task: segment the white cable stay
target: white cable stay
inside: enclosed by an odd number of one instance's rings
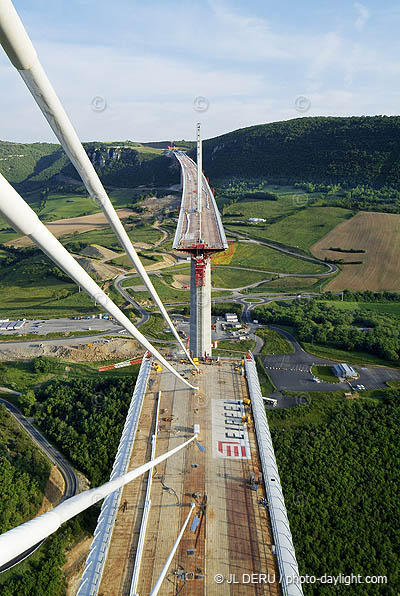
[[[163,581],[168,571],[170,565],[189,521],[192,513],[196,503],[191,503],[190,510],[188,514],[177,538],[167,559],[167,560],[155,585],[150,593],[150,596],[156,596],[159,592]]]
[[[121,222],[86,152],[83,147],[75,130],[49,80],[39,60],[35,49],[15,9],[11,0],[0,0],[0,42],[9,58],[21,76],[48,122],[80,176],[88,192],[103,211],[110,225],[133,264],[154,301],[179,344],[193,365],[197,368],[172,322]]]
[[[7,564],[8,562],[53,533],[64,523],[74,517],[105,497],[148,471],[190,444],[198,435],[194,435],[184,443],[149,462],[123,475],[96,488],[81,493],[57,505],[54,509],[0,535],[0,566]]]
[[[29,236],[33,242],[41,248],[45,254],[61,268],[76,284],[82,288],[111,315],[147,350],[166,368],[176,376],[179,380],[192,389],[197,389],[184,378],[177,371],[140,332],[119,308],[105,293],[58,240],[52,234],[40,220],[37,215],[4,177],[0,173],[0,213],[10,224],[14,228],[22,234]]]

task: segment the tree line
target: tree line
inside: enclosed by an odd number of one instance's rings
[[[350,351],[358,351],[370,353],[389,361],[398,361],[400,356],[400,329],[398,317],[386,313],[368,312],[357,309],[353,310],[342,310],[324,302],[305,300],[295,300],[291,305],[285,304],[274,304],[267,308],[260,307],[256,309],[258,319],[263,323],[268,324],[274,323],[293,326],[300,341],[312,342]]]
[[[323,585],[319,583],[303,586],[305,596],[331,596],[332,591],[339,596],[397,596],[400,583],[400,564],[398,556],[400,544],[400,445],[398,429],[400,422],[400,390],[375,392],[377,399],[344,400],[341,393],[308,396],[303,405],[295,408],[267,412],[300,572],[318,577],[324,575],[355,574],[388,576],[388,585]]]

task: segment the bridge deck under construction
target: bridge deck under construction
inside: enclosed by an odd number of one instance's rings
[[[260,465],[255,435],[251,422],[243,426],[242,415],[247,415],[241,402],[248,394],[246,379],[236,369],[238,361],[200,366],[201,373],[193,378],[186,365],[179,365],[180,370],[186,370],[191,378],[199,382],[200,391],[196,393],[183,387],[170,372],[152,372],[142,411],[129,469],[139,466],[149,459],[155,420],[157,390],[161,390],[156,455],[161,454],[181,443],[193,434],[193,424],[200,424],[199,446],[194,443],[159,466],[153,473],[151,503],[137,592],[141,596],[150,594],[188,513],[192,501],[196,506],[159,593],[164,596],[231,595],[281,595],[278,584],[242,583],[243,574],[262,573],[279,576],[275,556],[270,548],[273,543],[267,508],[259,502],[266,496],[261,481],[257,491],[249,482],[253,473],[256,481],[260,476]],[[141,477],[124,488],[99,592],[102,596],[129,595],[132,575],[143,509],[147,478]],[[214,580],[218,573],[228,579],[233,576],[238,583],[218,583]]]
[[[197,181],[197,166],[184,152],[177,152],[176,156],[182,167],[182,175],[184,182],[184,192],[173,247],[178,250],[190,251],[201,242],[210,251],[220,251],[226,249],[228,246],[216,203],[204,174],[202,176],[201,209],[201,213],[198,212]]]

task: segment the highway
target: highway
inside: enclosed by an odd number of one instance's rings
[[[77,494],[78,490],[78,480],[74,470],[63,456],[47,440],[31,423],[19,410],[15,405],[1,398],[0,399],[0,404],[4,405],[18,423],[42,452],[59,470],[64,478],[65,486],[65,490],[61,502]],[[19,563],[25,559],[38,549],[44,541],[43,540],[38,543],[14,559],[10,561],[7,565],[0,567],[0,573],[4,572]]]
[[[182,168],[183,186],[182,202],[173,247],[179,250],[192,249],[194,245],[203,244],[209,250],[221,251],[228,247],[222,224],[212,192],[204,175],[202,177],[201,208],[199,213],[198,209],[197,188],[197,164],[183,152],[173,151]]]

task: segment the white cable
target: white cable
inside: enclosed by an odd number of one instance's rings
[[[159,464],[191,443],[197,436],[197,434],[179,446],[135,469],[101,486],[79,494],[65,501],[50,511],[39,516],[27,522],[0,535],[0,567],[4,565],[56,531],[65,522],[74,517],[94,504]]]
[[[170,565],[174,556],[187,525],[190,519],[192,513],[196,503],[192,503],[188,514],[183,525],[176,541],[175,542],[166,562],[156,583],[149,596],[156,596],[160,589],[163,581]]]
[[[39,219],[37,215],[4,177],[0,173],[0,212],[10,225],[21,233],[30,237],[34,243],[38,245],[48,257],[56,263],[75,283],[83,289],[110,314],[166,368],[176,376],[179,380],[192,389],[197,389],[179,374],[174,368],[152,345],[140,332],[119,308],[105,293],[56,238],[51,233]]]
[[[0,0],[0,42],[12,63],[20,74],[65,151],[78,172],[88,192],[102,210],[119,241],[129,257],[179,344],[190,361],[195,366],[152,283],[135,250],[105,190],[64,109],[40,63],[33,45],[13,5],[11,0]]]

